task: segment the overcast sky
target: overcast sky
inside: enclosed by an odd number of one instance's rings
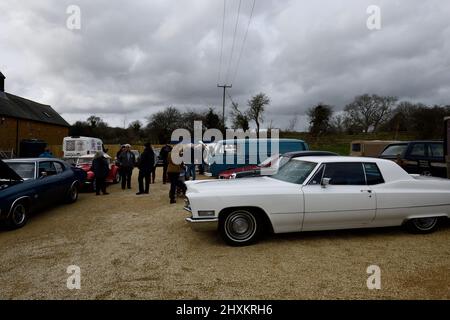
[[[442,0],[345,0],[291,1],[257,0],[239,67],[237,62],[249,20],[253,0],[242,0],[232,59],[231,55],[239,0],[227,0],[222,60],[220,65],[223,8],[224,0],[150,0],[146,1],[76,0],[0,0],[0,69],[6,76],[6,91],[50,105],[71,123],[94,114],[101,116],[111,125],[123,126],[136,119],[142,120],[169,105],[201,110],[213,105],[221,114],[222,97],[217,85],[220,68],[220,83],[233,83],[230,95],[243,107],[252,95],[263,92],[271,98],[271,105],[267,108],[266,125],[272,120],[274,126],[285,128],[293,117],[299,116],[298,130],[306,129],[305,111],[315,103],[322,102],[334,105],[336,111],[341,110],[357,94],[374,93],[433,104],[450,104],[450,2]],[[371,4],[381,7],[381,30],[368,30],[366,23],[369,15],[366,11]],[[69,16],[66,12],[68,5],[77,5],[81,10],[81,30],[69,30],[66,24]]]

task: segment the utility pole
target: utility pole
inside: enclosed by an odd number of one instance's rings
[[[222,88],[223,88],[223,119],[222,117],[223,123],[223,128],[225,131],[225,105],[226,93],[226,89],[228,88],[232,88],[232,85],[221,85],[217,84],[217,87]]]

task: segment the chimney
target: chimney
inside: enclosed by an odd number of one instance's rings
[[[5,91],[4,82],[6,81],[4,81],[6,77],[0,72],[0,92],[4,92]]]

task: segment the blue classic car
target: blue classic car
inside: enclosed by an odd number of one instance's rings
[[[86,173],[81,169],[73,167],[63,161],[52,158],[31,158],[29,159],[16,159],[0,160],[0,221],[6,221],[7,226],[12,229],[20,228],[26,224],[29,214],[32,212],[59,202],[63,200],[68,203],[76,202],[78,195],[78,191],[85,179]]]

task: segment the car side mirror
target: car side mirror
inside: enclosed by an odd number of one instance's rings
[[[323,188],[325,188],[330,184],[331,178],[323,178],[321,182],[322,189]]]

